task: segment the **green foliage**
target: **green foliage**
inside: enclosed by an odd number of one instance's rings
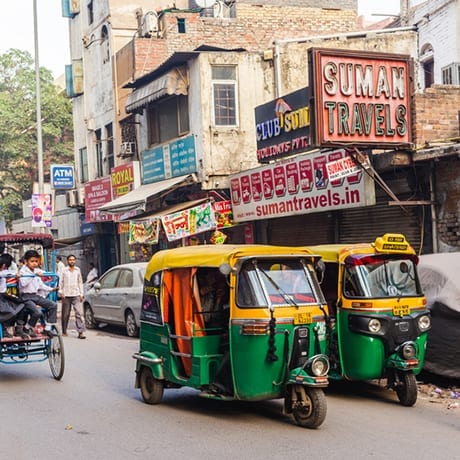
[[[36,106],[36,86],[34,62],[29,52],[11,49],[0,55],[0,201],[1,211],[8,223],[17,218],[21,217],[22,201],[31,198],[33,183],[38,181]],[[43,152],[43,158],[45,182],[49,182],[50,164],[73,164],[72,106],[64,91],[54,85],[51,71],[40,67],[40,82]]]

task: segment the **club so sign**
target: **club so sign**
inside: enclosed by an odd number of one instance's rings
[[[410,96],[410,68],[409,57],[393,54],[338,50],[311,49],[310,60],[314,85],[314,104],[316,145],[320,146],[343,145],[347,144],[373,146],[398,145],[409,145],[411,141]]]

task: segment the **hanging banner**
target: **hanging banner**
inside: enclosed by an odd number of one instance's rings
[[[212,203],[215,214],[215,216],[217,223],[217,228],[219,229],[234,226],[233,218],[233,214],[230,200],[223,200],[225,201],[220,201]]]
[[[167,237],[168,241],[173,241],[196,234],[215,229],[217,224],[211,203],[206,203],[201,205],[181,211],[172,214],[166,215],[161,218],[164,230]]]
[[[236,222],[240,222],[335,210],[356,207],[368,206],[375,204],[375,186],[371,177],[360,168],[358,172],[354,172],[346,177],[337,176],[329,177],[327,165],[348,157],[348,152],[344,149],[326,151],[301,155],[230,176],[230,181],[233,215]]]
[[[148,221],[129,221],[129,244],[157,244],[159,238],[160,218],[156,218]]]
[[[32,227],[52,227],[52,216],[53,212],[52,195],[50,194],[33,194],[31,199],[32,205]]]

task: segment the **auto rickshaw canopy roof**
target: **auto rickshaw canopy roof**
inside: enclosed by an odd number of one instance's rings
[[[308,246],[308,249],[314,253],[320,255],[325,262],[338,262],[342,263],[349,255],[358,254],[406,254],[415,255],[415,251],[405,238],[405,236],[400,234],[386,234],[381,237],[377,237],[373,243],[354,243],[331,244]]]
[[[219,267],[223,264],[228,264],[232,267],[234,266],[236,259],[261,256],[270,257],[310,257],[314,261],[314,255],[309,249],[305,248],[267,245],[224,245],[203,245],[182,247],[173,249],[168,249],[159,251],[153,255],[148,265],[147,269],[146,278],[155,272],[167,269],[190,267]]]

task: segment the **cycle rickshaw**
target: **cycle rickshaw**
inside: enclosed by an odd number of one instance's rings
[[[37,337],[21,338],[16,336],[10,337],[3,337],[3,328],[0,328],[0,364],[24,364],[44,361],[48,360],[52,376],[57,380],[63,378],[65,363],[63,340],[59,331],[54,326],[51,337],[44,332],[43,324],[39,322],[35,330]],[[54,241],[51,234],[26,233],[22,234],[0,234],[0,253],[6,252],[13,253],[20,256],[24,249],[37,249],[42,257],[43,281],[51,287],[57,287],[58,277],[55,272],[54,247]],[[7,291],[10,296],[18,296],[17,279],[8,279],[7,284]],[[56,291],[49,294],[52,300],[57,300]]]

